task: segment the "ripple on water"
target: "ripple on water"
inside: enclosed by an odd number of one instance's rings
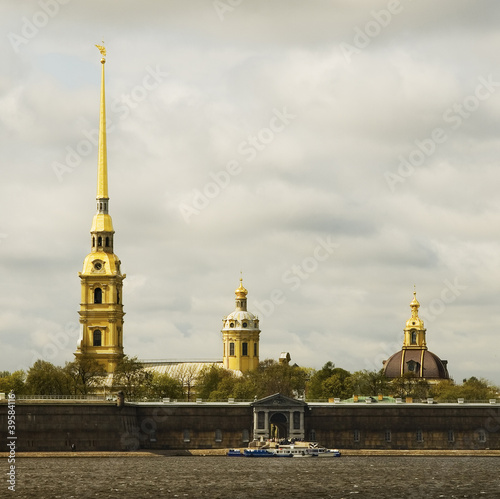
[[[99,498],[114,499],[170,497],[220,499],[274,498],[301,498],[305,497],[345,499],[352,498],[403,499],[440,498],[500,498],[500,480],[497,469],[500,461],[494,457],[366,457],[356,456],[337,459],[257,459],[218,457],[168,457],[111,459],[91,458],[20,458],[16,463],[17,480],[16,495],[23,498]]]

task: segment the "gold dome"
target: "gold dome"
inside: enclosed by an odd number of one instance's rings
[[[240,278],[240,286],[235,291],[236,297],[242,299],[242,298],[246,298],[248,291],[243,287],[242,282],[242,278]]]

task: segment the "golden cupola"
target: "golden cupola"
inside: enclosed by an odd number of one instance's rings
[[[410,304],[411,312],[411,316],[406,322],[405,328],[403,332],[404,336],[402,349],[398,352],[392,355],[388,360],[383,362],[385,376],[389,378],[396,378],[411,373],[416,376],[433,382],[442,379],[448,379],[447,360],[442,360],[436,355],[428,350],[426,342],[426,330],[424,326],[424,322],[418,315],[420,305],[416,297],[416,290],[413,294],[413,299]]]

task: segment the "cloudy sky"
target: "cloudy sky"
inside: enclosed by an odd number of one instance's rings
[[[115,229],[115,250],[126,273],[124,342],[126,353],[145,359],[221,359],[221,318],[234,310],[234,293],[242,271],[250,310],[258,314],[261,322],[261,358],[276,358],[285,350],[298,365],[319,368],[328,360],[350,371],[381,368],[383,360],[400,349],[415,284],[430,350],[449,362],[449,371],[456,381],[475,375],[500,384],[499,356],[500,302],[500,50],[499,4],[495,1],[296,1],[292,0],[116,1],[39,0],[1,4],[0,127],[1,161],[0,273],[0,370],[26,369],[39,357],[59,365],[73,359],[77,338],[81,263],[90,249],[90,228],[95,206],[100,70],[100,55],[94,44],[105,41],[110,209]]]

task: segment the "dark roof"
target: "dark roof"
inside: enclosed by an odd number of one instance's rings
[[[401,350],[393,355],[385,362],[384,369],[385,376],[391,378],[397,377],[410,372],[414,372],[420,377],[431,379],[448,379],[449,375],[447,369],[447,361],[443,361],[435,354],[427,350],[413,349]],[[417,371],[411,371],[408,366],[413,361],[416,365]],[[401,374],[401,363],[404,355],[403,367],[403,371]],[[422,351],[423,353],[423,361],[422,358]]]

